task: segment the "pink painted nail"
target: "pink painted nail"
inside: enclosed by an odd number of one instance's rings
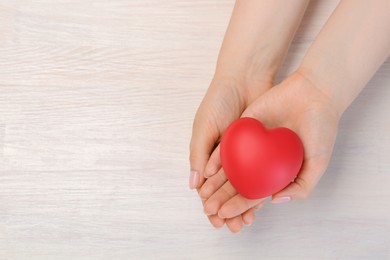
[[[199,180],[199,173],[196,171],[192,171],[190,172],[189,185],[190,189],[195,189],[197,187]]]
[[[283,196],[285,197],[281,197],[273,199],[271,202],[275,204],[287,202],[291,200],[291,197],[289,196]]]

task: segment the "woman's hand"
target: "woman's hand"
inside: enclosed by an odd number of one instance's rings
[[[326,169],[331,156],[336,137],[339,115],[329,97],[297,71],[280,84],[272,88],[253,102],[243,113],[241,117],[252,117],[261,121],[268,128],[287,127],[299,134],[304,146],[304,163],[298,175],[293,182],[281,191],[273,195],[272,203],[284,202],[293,199],[298,200],[307,198],[313,190]],[[239,216],[255,205],[263,204],[263,200],[250,200],[239,195],[221,171],[216,175],[210,177],[200,189],[200,194],[205,201],[204,210],[207,215],[217,215],[221,218],[230,219]],[[238,230],[242,228],[238,223],[230,229]]]

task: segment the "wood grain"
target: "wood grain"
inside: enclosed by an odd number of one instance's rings
[[[390,61],[385,63],[342,119],[335,151],[328,170],[311,198],[303,202],[293,202],[287,205],[268,205],[258,214],[255,223],[235,237],[225,229],[215,231],[204,216],[199,199],[187,186],[189,173],[188,148],[194,114],[212,77],[218,52],[234,1],[201,1],[57,0],[0,0],[0,259],[296,259],[390,259],[390,158],[390,118],[387,113],[390,109]],[[295,68],[337,3],[333,1],[312,1],[279,75],[279,81]]]

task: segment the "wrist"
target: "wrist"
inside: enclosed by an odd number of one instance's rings
[[[325,84],[321,84],[319,80],[302,67],[300,67],[291,75],[296,75],[296,77],[300,79],[304,84],[301,85],[311,86],[307,91],[313,93],[312,91],[317,93],[318,100],[322,100],[317,104],[322,104],[319,106],[327,107],[328,110],[334,114],[335,118],[340,119],[345,109],[343,105],[344,103],[335,98],[333,94],[332,89],[329,85]],[[313,102],[313,100],[308,100],[309,102]]]
[[[268,49],[260,48],[264,51],[242,49],[238,49],[234,52],[222,48],[217,61],[215,72],[216,77],[225,77],[230,76],[238,79],[252,81],[271,81],[273,82],[283,58],[283,53],[281,53],[279,49],[274,49],[270,48]]]
[[[336,110],[340,118],[344,112],[352,102],[353,99],[349,96],[347,92],[341,92],[343,86],[338,86],[338,84],[333,78],[331,75],[326,75],[326,73],[321,73],[321,69],[316,69],[316,66],[311,66],[304,63],[297,69],[297,73],[298,73],[311,83],[311,85],[317,89],[329,100],[329,104]]]
[[[234,7],[233,12],[220,50],[215,75],[234,75],[234,77],[251,81],[273,81],[278,70],[282,62],[293,37],[308,4],[309,0],[301,0],[297,1],[237,1]],[[278,12],[278,16],[274,15]]]
[[[275,73],[264,71],[256,73],[248,73],[248,71],[230,70],[219,71],[217,70],[214,75],[212,80],[212,84],[216,87],[224,87],[227,85],[234,86],[244,97],[248,98],[247,103],[251,103],[251,101],[259,96],[269,89],[274,85],[274,81]]]
[[[234,90],[236,94],[240,97],[246,106],[250,104],[257,98],[268,90],[273,86],[273,74],[263,73],[259,75],[244,74],[237,71],[220,71],[215,73],[210,85],[210,88],[220,89],[218,88]]]
[[[270,53],[262,55],[260,52],[250,51],[252,52],[237,52],[239,55],[221,55],[218,59],[214,75],[214,79],[232,80],[236,82],[237,87],[242,88],[264,88],[263,86],[267,86],[272,87],[276,76],[280,61],[275,57],[271,57]],[[224,54],[222,50],[220,54]]]

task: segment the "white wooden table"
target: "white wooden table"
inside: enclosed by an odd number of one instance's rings
[[[328,171],[309,200],[278,205],[267,204],[258,214],[254,224],[237,235],[231,235],[226,228],[216,231],[209,224],[196,193],[188,189],[188,147],[193,116],[212,76],[219,48],[234,2],[230,0],[221,1],[61,0],[0,0],[0,260],[29,259],[390,259],[390,61],[386,62],[342,119],[335,151]],[[337,2],[333,1],[312,1],[280,74],[280,80],[295,68]]]

